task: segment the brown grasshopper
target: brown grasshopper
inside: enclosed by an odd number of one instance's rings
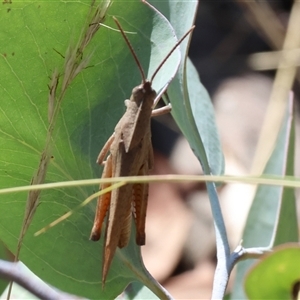
[[[142,84],[134,88],[131,95],[130,100],[125,100],[126,111],[116,126],[113,134],[108,140],[100,152],[96,162],[99,164],[104,164],[104,168],[102,178],[120,177],[129,176],[148,175],[153,165],[153,151],[151,141],[151,136],[150,121],[151,117],[170,111],[170,106],[163,107],[163,109],[153,109],[162,95],[157,96],[156,92],[152,88],[152,82],[155,76],[164,63],[183,40],[193,29],[193,27],[179,40],[159,66],[154,73],[150,81],[146,80],[144,72],[133,49],[118,20],[113,18],[117,25],[137,64],[142,76]],[[128,245],[131,228],[131,219],[133,214],[136,227],[136,241],[137,245],[145,245],[145,228],[146,212],[148,196],[148,184],[138,184],[127,184],[100,196],[98,199],[94,223],[91,233],[90,239],[96,241],[100,239],[101,230],[105,217],[108,211],[104,245],[102,277],[102,284],[104,285],[111,262],[117,247],[122,248]],[[104,189],[110,186],[110,184],[101,184],[100,188]],[[105,162],[104,160],[109,151],[110,153]]]

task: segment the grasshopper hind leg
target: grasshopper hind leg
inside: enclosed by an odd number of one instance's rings
[[[100,239],[102,226],[107,212],[111,201],[111,192],[108,192],[104,194],[100,196],[99,196],[97,204],[95,217],[93,227],[91,231],[90,240],[97,241]],[[105,164],[103,172],[102,178],[108,178],[112,177],[112,160],[111,155],[109,155]],[[102,190],[110,186],[110,184],[102,184],[101,186],[101,190]]]
[[[148,193],[149,185],[146,183],[143,184],[139,183],[133,185],[133,211],[134,219],[136,227],[136,244],[140,246],[145,245],[146,236],[145,231],[146,214],[148,199]],[[139,175],[145,175],[149,173],[149,170],[148,163],[145,163],[142,167],[139,172]]]
[[[131,226],[132,214],[131,210],[132,209],[128,210],[127,214],[124,219],[122,227],[122,229],[118,243],[118,247],[121,248],[126,247],[128,244],[130,238]]]

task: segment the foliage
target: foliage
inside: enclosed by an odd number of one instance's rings
[[[100,177],[101,169],[94,163],[99,151],[113,131],[114,127],[124,111],[124,101],[141,79],[138,69],[120,34],[98,24],[102,22],[111,27],[116,27],[111,16],[116,16],[126,31],[146,74],[150,77],[159,64],[176,42],[175,34],[180,38],[193,24],[197,3],[193,1],[153,1],[156,10],[139,1],[102,1],[53,2],[45,1],[16,2],[4,1],[0,9],[1,28],[6,28],[0,33],[1,48],[0,123],[1,175],[0,184],[2,188]],[[121,296],[128,299],[153,297],[166,298],[170,297],[148,273],[143,264],[139,248],[134,243],[133,233],[128,247],[118,250],[108,277],[105,289],[101,291],[101,279],[102,241],[94,243],[88,241],[95,206],[91,204],[83,207],[69,218],[40,236],[34,238],[34,233],[65,213],[73,209],[91,194],[98,190],[98,186],[79,186],[49,189],[41,192],[0,194],[0,238],[8,249],[18,256],[32,271],[45,281],[62,290],[85,297],[108,299],[114,298],[121,293],[128,284],[135,281],[128,293]],[[187,38],[167,61],[154,80],[154,88],[158,91],[175,77],[168,90],[173,109],[172,114],[202,165],[205,174],[222,175],[224,163],[215,123],[212,105],[192,63],[186,59],[189,42]],[[265,247],[267,251],[279,244],[298,240],[298,232],[293,191],[283,187],[260,186],[257,191],[244,233],[244,247]],[[294,152],[294,138],[293,109],[290,101],[276,145],[263,174],[280,176],[293,175]],[[221,286],[220,294],[224,293],[236,253],[230,254],[225,230],[214,183],[207,183],[217,234],[218,259],[220,263],[214,284]],[[245,276],[253,261],[239,262],[237,279],[231,298],[246,298],[242,289]],[[253,297],[250,291],[258,277],[249,273],[246,285],[249,297]],[[264,260],[259,267],[265,271]],[[264,298],[262,292],[254,296]],[[176,64],[181,63],[177,73]]]

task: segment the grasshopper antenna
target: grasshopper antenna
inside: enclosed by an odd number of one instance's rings
[[[163,60],[157,68],[153,74],[151,78],[150,82],[153,82],[154,78],[163,65],[175,50],[188,35],[194,30],[195,26],[195,25],[191,27],[181,38],[170,51],[166,57]]]
[[[122,35],[126,42],[126,43],[130,49],[131,52],[141,73],[142,78],[143,82],[143,85],[146,81],[146,77],[143,69],[141,65],[133,48],[130,42],[121,26],[121,25],[117,19],[118,18],[113,17],[114,20]]]

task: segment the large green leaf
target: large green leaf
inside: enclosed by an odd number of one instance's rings
[[[92,18],[98,2],[92,7],[90,1],[64,2],[36,1],[14,2],[0,6],[0,22],[2,30],[0,34],[1,49],[0,118],[0,134],[1,168],[0,187],[10,187],[29,184],[36,173],[44,150],[50,159],[45,182],[52,182],[91,178],[100,175],[100,169],[95,163],[96,156],[106,140],[112,133],[115,125],[124,111],[124,100],[130,96],[132,88],[141,83],[141,76],[133,59],[120,33],[101,27],[82,53],[77,53],[78,42],[92,25]],[[143,268],[139,250],[131,239],[130,246],[122,251],[117,251],[104,291],[100,290],[102,242],[94,243],[88,240],[93,218],[94,205],[87,206],[59,225],[38,237],[33,237],[34,233],[77,205],[99,188],[83,187],[42,191],[38,208],[24,240],[19,258],[33,271],[44,280],[63,290],[90,298],[114,298],[131,280],[138,279],[146,283],[148,275]],[[139,1],[115,1],[108,11],[105,24],[116,28],[111,16],[116,16],[126,31],[136,32],[128,36],[146,72],[150,76],[161,61],[176,42],[172,28],[164,17]],[[27,194],[22,193],[0,196],[0,237],[11,251],[15,253],[23,219]],[[179,55],[179,50],[170,57],[155,79],[154,88],[158,90],[175,75]],[[76,63],[86,62],[86,67],[82,69],[66,90],[63,89],[64,76],[70,72],[69,65],[64,62],[77,54]],[[48,115],[55,104],[59,105],[59,113],[54,125],[54,131],[49,131]],[[56,103],[48,102],[49,90],[55,94]],[[59,82],[56,89],[55,77],[59,73]],[[135,263],[136,267],[128,268],[128,262]],[[194,15],[185,17],[184,22],[191,19]]]
[[[298,241],[298,228],[296,212],[296,208],[294,190],[282,187],[260,186],[257,191],[250,210],[244,231],[243,238],[243,245],[245,248],[250,247],[272,247],[279,244]],[[273,152],[264,170],[264,174],[284,176],[285,175],[293,175],[294,169],[294,147],[295,135],[293,117],[293,111],[292,102],[290,101],[287,109],[285,118]],[[249,260],[238,263],[237,272],[234,288],[230,299],[246,299],[243,289],[243,282],[247,271],[254,262]]]
[[[9,255],[7,249],[4,245],[0,239],[0,259],[5,260],[11,260],[11,256],[10,258]],[[6,288],[8,284],[8,282],[7,281],[2,279],[1,277],[0,279],[0,295],[2,295],[2,294]]]

